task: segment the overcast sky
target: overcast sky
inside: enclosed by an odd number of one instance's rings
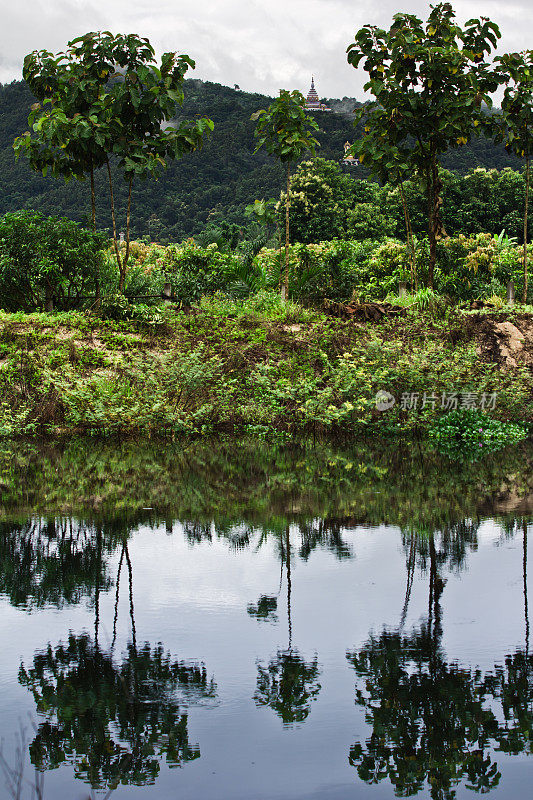
[[[297,88],[306,93],[313,72],[320,96],[337,97],[347,96],[362,97],[364,74],[347,65],[345,51],[357,29],[367,23],[388,26],[394,13],[403,10],[426,18],[429,6],[424,0],[237,0],[86,0],[0,0],[0,83],[20,79],[23,56],[34,49],[62,50],[71,38],[91,30],[109,30],[122,33],[133,32],[148,37],[159,53],[169,50],[187,53],[196,60],[197,66],[194,76],[232,86],[237,83],[244,90],[276,94],[280,88]],[[499,52],[533,48],[533,0],[457,0],[454,4],[460,23],[474,16],[486,15],[501,26],[502,36]]]

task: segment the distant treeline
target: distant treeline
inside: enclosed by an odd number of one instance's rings
[[[132,234],[136,237],[148,236],[152,239],[178,241],[200,232],[207,223],[216,225],[223,221],[240,224],[245,221],[244,207],[256,198],[278,196],[283,183],[282,168],[264,153],[254,154],[254,125],[249,116],[258,109],[267,106],[272,98],[198,80],[187,80],[185,102],[180,113],[185,118],[207,115],[215,121],[215,131],[202,152],[186,156],[180,163],[172,163],[160,180],[138,184],[134,191],[132,217]],[[34,208],[45,214],[64,215],[79,222],[87,222],[89,215],[89,192],[87,183],[72,182],[68,186],[59,180],[33,173],[26,162],[15,162],[12,146],[14,138],[28,129],[27,116],[34,99],[25,83],[21,81],[0,86],[0,214],[23,208]],[[353,116],[345,110],[361,104],[349,98],[326,101],[339,113],[316,115],[319,123],[320,156],[341,163],[346,140],[352,142],[358,135],[353,126]],[[499,169],[521,166],[515,158],[486,138],[482,137],[459,149],[451,151],[443,160],[443,167],[462,174],[478,166]],[[104,182],[106,177],[100,173],[97,211],[99,228],[110,228]],[[117,180],[119,208],[125,209],[127,186]],[[367,177],[364,168],[347,169],[353,177]]]

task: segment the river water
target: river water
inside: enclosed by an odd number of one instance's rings
[[[414,444],[270,447],[258,442],[197,444],[12,444],[0,448],[0,725],[2,741],[1,799],[17,793],[8,783],[22,777],[21,798],[30,797],[36,780],[48,799],[99,797],[204,800],[335,800],[404,797],[461,798],[488,791],[499,800],[520,800],[531,797],[531,738],[533,731],[533,670],[529,615],[533,507],[532,450],[525,448],[476,464],[448,464]]]

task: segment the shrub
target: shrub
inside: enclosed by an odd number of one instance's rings
[[[211,297],[204,297],[200,302],[200,307],[203,311],[216,317],[227,318],[246,318],[257,323],[266,320],[273,320],[281,322],[308,322],[313,319],[314,312],[303,308],[292,300],[283,301],[278,291],[261,290],[245,299],[234,299],[222,293],[218,293]]]
[[[176,299],[188,304],[220,292],[241,299],[262,291],[277,291],[280,284],[280,265],[284,265],[284,252],[274,248],[263,248],[257,252],[260,243],[250,243],[239,252],[223,253],[215,242],[203,248],[191,239],[182,244],[165,247],[133,242],[124,293],[132,299],[140,295],[161,295],[164,283],[170,283]],[[344,301],[355,299],[360,301],[398,299],[398,282],[410,280],[410,260],[405,243],[395,238],[356,240],[336,239],[316,244],[294,243],[289,250],[289,292],[293,299],[319,301],[325,298]],[[439,242],[435,287],[438,296],[455,300],[467,300],[497,296],[505,299],[506,283],[513,279],[518,295],[522,284],[521,252],[513,239],[482,233],[471,236],[458,235]],[[102,294],[115,295],[118,289],[118,277],[113,254],[108,251],[103,268]],[[427,239],[417,239],[416,244],[418,287],[421,291],[427,280],[429,255]],[[417,308],[431,307],[436,314],[442,312],[443,302],[433,294],[425,295],[416,295]]]
[[[372,203],[356,203],[353,208],[347,210],[346,216],[347,228],[347,238],[355,240],[363,240],[371,238],[377,240],[392,236],[395,232],[397,225],[396,220],[384,213],[379,206]]]
[[[173,292],[180,301],[188,303],[198,300],[203,296],[210,295],[225,289],[230,285],[239,266],[239,260],[236,255],[221,253],[215,243],[209,245],[205,248],[199,247],[193,240],[189,240],[180,246],[171,246],[167,248],[162,264],[163,270],[172,287]]]
[[[396,240],[388,240],[384,243],[371,240],[360,241],[335,240],[308,245],[296,244],[290,248],[289,266],[290,270],[289,286],[291,295],[298,298],[319,299],[326,297],[331,299],[346,300],[355,295],[361,300],[384,298],[389,291],[397,290],[399,280],[403,279],[406,270],[407,258],[405,245]],[[275,276],[279,270],[279,250],[263,250],[257,257],[258,262],[268,275]]]
[[[98,290],[103,260],[104,234],[87,231],[71,220],[55,217],[46,217],[36,211],[20,211],[4,215],[0,220],[0,306],[6,310],[14,311],[19,310],[28,311],[39,310],[66,309],[80,303],[84,295],[95,295]]]
[[[511,423],[502,422],[488,417],[483,412],[472,409],[458,409],[440,417],[433,424],[429,431],[429,438],[435,444],[438,451],[454,460],[476,461],[490,453],[498,451],[509,445],[518,443],[526,438],[526,430],[521,426]]]
[[[150,295],[159,298],[161,296],[165,280],[161,258],[153,261],[148,261],[144,253],[140,259],[130,257],[126,272],[123,294],[132,301],[141,296],[145,302]],[[110,248],[104,255],[101,276],[101,296],[111,298],[119,293],[119,274],[114,253]]]
[[[470,236],[460,235],[443,240],[438,246],[438,267],[436,275],[437,288],[441,293],[463,300],[492,295],[496,292],[503,294],[508,281],[513,281],[518,295],[523,284],[522,249],[517,246],[514,240],[507,238],[503,235],[495,236],[485,232]]]
[[[166,330],[166,326],[168,318],[168,308],[162,309],[158,306],[141,303],[133,303],[123,294],[117,292],[103,298],[97,313],[101,318],[122,322],[133,322],[138,323],[141,328],[155,333],[158,331]]]

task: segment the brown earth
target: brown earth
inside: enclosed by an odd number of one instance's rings
[[[529,315],[517,315],[512,320],[496,315],[471,315],[465,321],[466,329],[470,335],[478,341],[478,352],[482,360],[497,363],[504,370],[525,366],[533,372],[533,317]]]

